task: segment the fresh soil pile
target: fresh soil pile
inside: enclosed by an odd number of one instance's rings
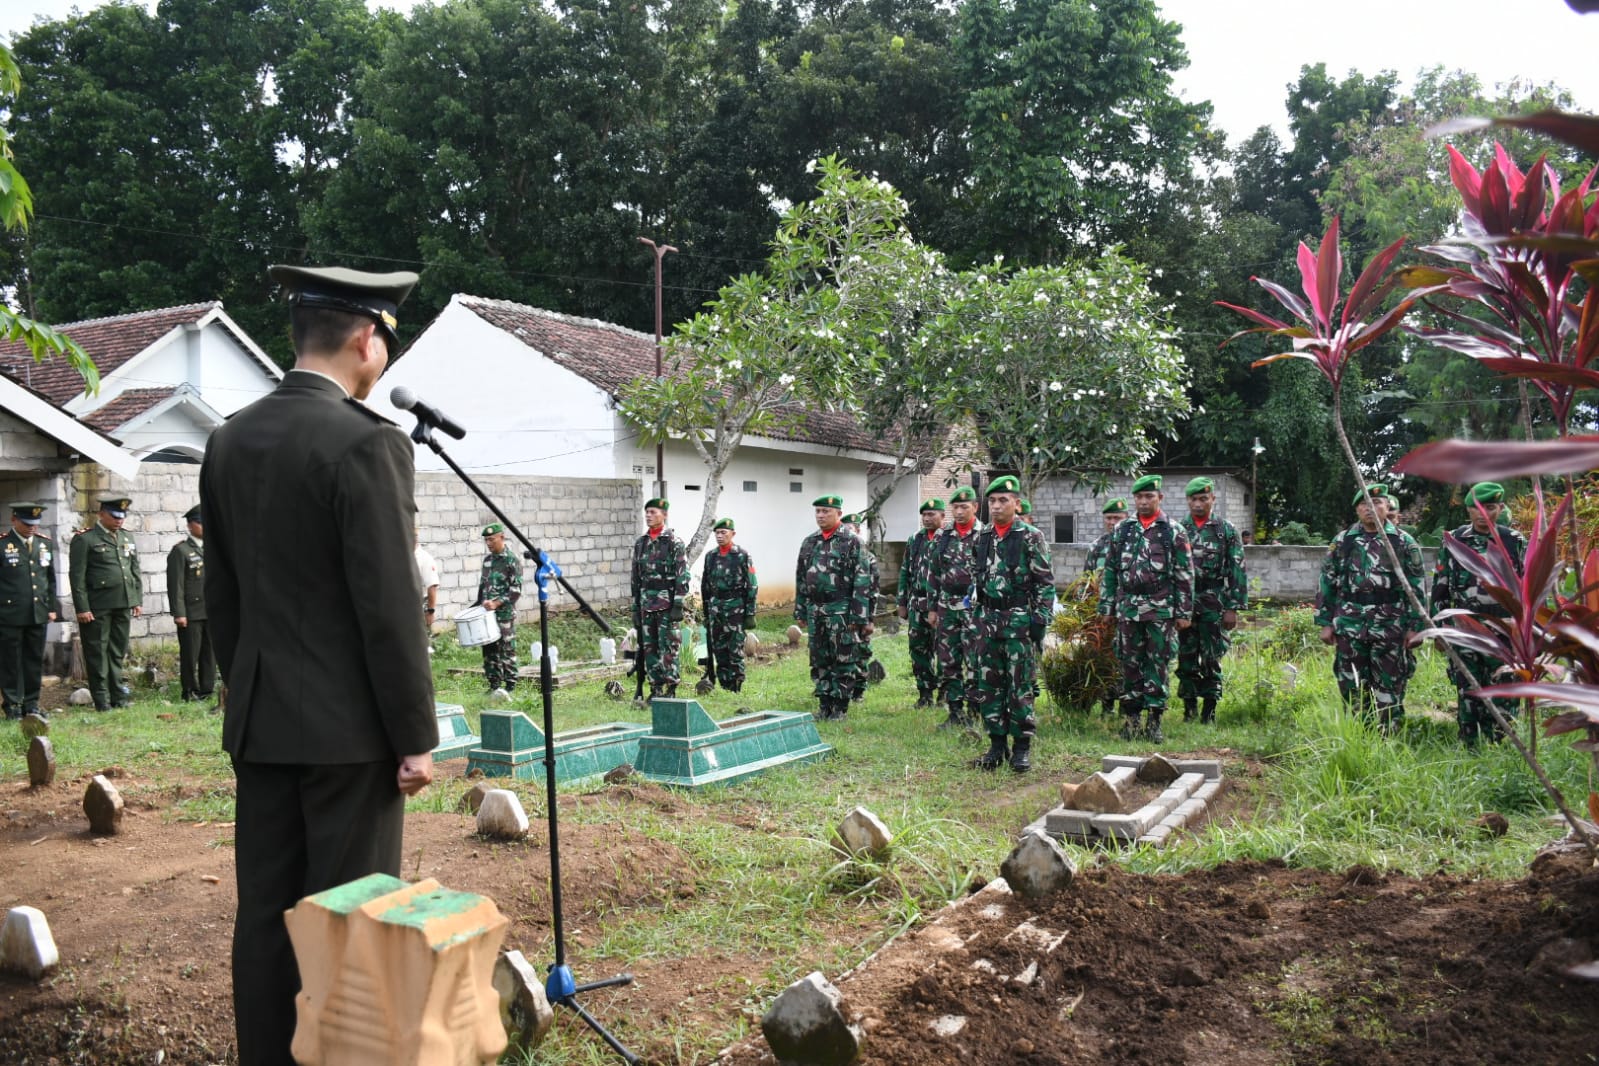
[[[1178,877],[1139,876],[1111,867],[1090,870],[1066,893],[1042,902],[1007,896],[985,893],[940,922],[903,938],[838,983],[847,1008],[866,1030],[865,1060],[885,1063],[1194,1064],[1433,1064],[1444,1062],[1578,1063],[1592,1061],[1599,1024],[1599,985],[1559,974],[1564,966],[1591,958],[1599,922],[1599,873],[1557,869],[1513,883],[1468,881],[1440,874],[1421,880],[1384,876],[1360,866],[1341,876],[1257,863],[1240,863]],[[758,1040],[725,1055],[726,1066],[773,1062]]]

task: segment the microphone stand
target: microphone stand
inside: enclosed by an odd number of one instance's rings
[[[433,436],[434,425],[420,417],[410,435],[414,442],[427,445],[511,532],[524,548],[524,558],[537,563],[535,578],[538,589],[539,620],[541,640],[540,685],[542,700],[545,754],[544,758],[551,875],[552,917],[555,959],[548,969],[545,991],[549,1003],[570,1009],[631,1066],[642,1061],[578,1003],[577,995],[586,991],[632,984],[634,977],[630,972],[595,982],[577,984],[566,961],[560,868],[553,714],[553,670],[549,652],[548,611],[549,579],[554,578],[584,613],[609,635],[611,627],[568,583],[558,566],[533,544],[480,487],[445,451]]]

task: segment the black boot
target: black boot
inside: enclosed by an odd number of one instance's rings
[[[977,768],[990,771],[997,769],[1000,765],[1006,761],[1008,755],[1007,746],[1007,738],[1003,735],[990,736],[990,749],[976,760]]]
[[[1183,698],[1183,722],[1190,722],[1194,721],[1198,715],[1198,704],[1195,698]]]
[[[1203,699],[1200,722],[1203,724],[1214,724],[1215,718],[1217,699],[1212,697],[1207,697]]]
[[[1024,773],[1031,769],[1030,751],[1032,737],[1022,736],[1015,740],[1010,759],[1010,768],[1017,773]]]
[[[916,709],[925,709],[932,707],[932,700],[931,693],[926,689],[919,689],[918,699],[914,707]]]
[[[1161,727],[1161,718],[1164,710],[1158,709],[1147,709],[1146,714],[1146,726],[1143,734],[1150,742],[1158,744],[1164,741],[1164,737]]]
[[[943,730],[954,728],[962,728],[967,724],[968,719],[964,711],[963,701],[958,700],[950,700],[948,715],[945,721],[939,724],[938,729]]]
[[[1133,701],[1122,701],[1121,708],[1124,723],[1119,733],[1120,739],[1129,741],[1137,739],[1142,735],[1139,724],[1140,705]]]

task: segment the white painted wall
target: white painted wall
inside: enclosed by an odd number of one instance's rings
[[[920,513],[920,479],[913,473],[900,479],[892,495],[884,506],[881,513],[885,524],[885,541],[907,541],[921,528]],[[889,482],[888,475],[875,475],[870,482],[870,488],[874,493]]]
[[[169,387],[189,383],[214,410],[226,417],[276,388],[277,380],[219,324],[211,323],[202,328],[182,327],[101,380],[103,389],[91,399],[79,395],[65,406],[76,415],[99,409],[128,390]]]
[[[149,421],[140,423],[135,428],[117,433],[125,448],[137,455],[144,456],[162,449],[182,450],[198,460],[203,456],[211,429],[195,422],[195,410],[180,404],[168,408]]]
[[[583,378],[538,355],[524,343],[491,324],[453,300],[379,383],[368,405],[409,431],[416,423],[413,414],[396,410],[388,400],[393,388],[403,385],[462,424],[468,435],[462,440],[437,435],[448,454],[469,473],[605,478],[617,476],[613,451],[618,426],[606,394]],[[424,445],[417,450],[418,470],[447,470],[447,466]]]

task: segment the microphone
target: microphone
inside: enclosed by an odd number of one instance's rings
[[[397,386],[390,393],[390,403],[398,409],[412,412],[420,424],[434,427],[458,440],[463,439],[467,431],[440,410],[429,405],[406,386]]]

